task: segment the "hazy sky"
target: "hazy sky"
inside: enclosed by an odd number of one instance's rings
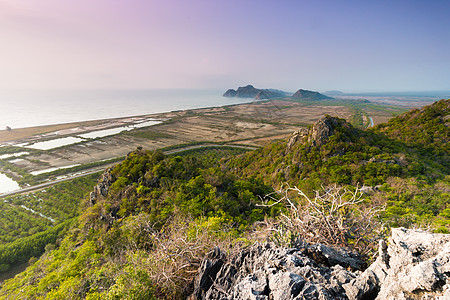
[[[0,0],[0,89],[69,88],[201,88],[224,89],[250,83],[262,88],[269,87],[294,91],[300,88],[317,90],[370,91],[450,90],[450,0],[404,1],[398,0],[380,1],[312,0],[308,1],[218,0]]]

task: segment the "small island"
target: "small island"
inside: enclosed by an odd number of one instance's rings
[[[246,86],[238,87],[237,91],[233,89],[229,89],[222,95],[225,97],[248,98],[252,98],[258,100],[266,100],[280,98],[290,98],[294,100],[320,100],[335,99],[315,91],[300,89],[293,94],[281,90],[275,89],[260,89],[256,88],[252,85],[246,85]]]

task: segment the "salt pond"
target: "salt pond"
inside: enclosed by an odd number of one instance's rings
[[[30,172],[31,175],[37,175],[54,171],[61,169],[65,169],[73,167],[80,165],[81,164],[75,164],[73,165],[66,166],[60,167],[54,167],[42,170],[41,170]]]
[[[162,121],[152,120],[151,121],[147,121],[139,123],[137,123],[132,126],[135,128],[140,128],[154,125],[162,123]]]
[[[118,127],[114,128],[95,131],[83,134],[78,135],[78,137],[85,138],[85,139],[89,138],[91,139],[109,136],[112,135],[117,134],[124,131],[130,131],[137,128],[141,128],[150,126],[158,124],[162,122],[163,121],[152,120],[150,121],[146,121],[127,126]]]
[[[5,193],[13,191],[20,189],[20,187],[18,183],[12,179],[8,177],[4,174],[0,173],[0,193]]]
[[[138,123],[132,124],[127,126],[123,126],[114,128],[99,130],[73,136],[55,139],[50,140],[36,143],[32,144],[18,144],[14,146],[17,146],[36,149],[43,150],[48,150],[77,143],[84,141],[87,139],[92,139],[104,137],[114,135],[124,131],[130,131],[134,129],[146,127],[158,124],[162,122],[158,120],[150,120],[146,119],[148,120]],[[21,155],[30,153],[26,152],[22,152],[11,155],[9,153],[7,157],[0,156],[0,159],[8,158],[8,157]]]
[[[124,127],[120,127],[109,129],[102,130],[96,131],[91,132],[79,135],[78,134],[79,137],[87,139],[88,138],[94,139],[95,138],[104,137],[120,133],[120,132],[133,130],[134,129],[133,127],[125,126]]]
[[[24,147],[42,150],[47,150],[72,144],[77,143],[83,141],[83,139],[76,137],[65,137],[63,138],[55,139],[47,141],[35,143],[31,145],[28,145],[24,146]]]
[[[30,153],[28,152],[20,152],[18,153],[6,154],[0,155],[0,159],[5,159],[13,157],[17,157],[23,155],[27,155]]]

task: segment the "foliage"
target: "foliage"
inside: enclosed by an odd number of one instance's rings
[[[37,153],[42,153],[42,151],[40,150],[29,148],[20,147],[16,146],[3,146],[1,147],[0,148],[0,155],[7,154],[11,154],[23,152],[39,154]]]
[[[412,178],[408,179],[394,178],[389,179],[387,183],[380,188],[382,190],[375,196],[386,201],[386,210],[382,215],[383,219],[392,227],[421,227],[443,233],[450,233],[450,216],[448,212],[450,208],[450,176],[446,176],[444,179],[431,184],[425,181]]]
[[[102,245],[94,237],[80,241],[80,231],[75,229],[70,232],[62,242],[59,248],[47,251],[38,261],[14,279],[5,282],[0,292],[0,296],[31,298],[64,299],[184,299],[189,289],[190,283],[203,258],[208,251],[215,246],[231,251],[234,247],[233,242],[236,234],[233,230],[216,232],[215,222],[176,218],[169,221],[164,225],[162,230],[156,230],[147,213],[141,213],[135,216],[131,216],[113,225]]]
[[[388,136],[404,143],[419,157],[423,157],[428,159],[433,162],[435,166],[440,166],[448,172],[450,168],[450,145],[449,141],[450,135],[449,121],[450,107],[450,99],[439,101],[430,106],[427,106],[421,109],[416,109],[395,118],[390,119],[388,123],[378,125],[376,130]]]
[[[403,180],[415,179],[415,189],[427,186],[431,187],[439,183],[444,190],[449,188],[448,178],[450,168],[449,161],[450,146],[448,142],[450,134],[448,119],[450,100],[442,100],[430,106],[391,119],[389,123],[380,125],[372,129],[362,130],[354,128],[343,120],[339,119],[333,133],[323,145],[315,146],[311,138],[311,133],[293,143],[286,141],[280,141],[238,157],[229,159],[226,166],[238,176],[256,176],[267,184],[276,186],[284,182],[297,186],[309,196],[322,185],[327,186],[333,184],[357,186],[363,184],[369,186],[379,186],[390,183],[390,178],[399,178]],[[426,195],[410,197],[404,195],[388,199],[386,219],[391,225],[410,224],[415,222],[431,224],[434,229],[444,232],[449,229],[444,211],[447,193],[431,192]],[[411,221],[394,221],[395,217],[400,218],[399,214],[411,217]]]
[[[0,290],[0,297],[37,299],[184,299],[189,293],[192,279],[206,253],[216,245],[228,253],[249,243],[252,238],[271,238],[288,244],[303,239],[314,242],[351,247],[372,257],[373,242],[384,234],[383,222],[391,226],[430,226],[440,232],[448,232],[450,213],[449,201],[450,185],[447,165],[448,157],[448,100],[394,119],[390,124],[362,131],[339,119],[327,141],[319,144],[314,143],[311,134],[288,141],[280,141],[254,151],[236,155],[237,150],[210,148],[184,152],[168,156],[161,152],[145,151],[140,148],[128,154],[124,161],[105,173],[102,184],[108,187],[107,196],[99,194],[82,202],[79,216],[76,223],[55,247],[47,246],[44,255],[16,278],[6,281]],[[404,137],[410,130],[402,124],[408,124],[424,134],[414,132],[414,142]],[[278,194],[272,189],[284,182],[298,187],[283,189]],[[254,230],[260,228],[274,232],[271,236]],[[15,257],[15,250],[6,249],[6,256]],[[322,194],[314,194],[322,185],[327,186]],[[362,195],[358,187],[361,183],[365,184]],[[383,207],[387,210],[377,213]]]
[[[273,190],[255,178],[239,179],[229,172],[220,168],[218,158],[232,149],[197,153],[186,153],[182,156],[166,156],[159,152],[137,150],[128,154],[126,159],[112,170],[113,181],[106,198],[98,197],[93,205],[87,199],[83,205],[83,213],[79,219],[79,229],[74,229],[57,250],[44,255],[30,270],[31,274],[39,270],[41,278],[34,284],[24,283],[23,289],[30,298],[44,295],[49,298],[73,298],[104,299],[131,298],[139,299],[156,297],[162,299],[178,299],[185,296],[183,287],[187,287],[204,254],[215,245],[232,245],[232,240],[245,236],[245,230],[256,221],[276,216],[279,206],[268,208],[257,207],[258,199]],[[20,278],[6,283],[3,291],[12,291]],[[25,273],[20,276],[32,276]]]
[[[80,199],[86,195],[92,188],[98,177],[97,174],[87,176],[60,183],[42,190],[22,195],[9,196],[0,202],[0,245],[12,242],[18,239],[32,235],[45,230],[66,220],[77,216]]]
[[[128,131],[123,134],[131,136],[138,138],[149,139],[153,140],[160,139],[170,138],[173,137],[169,134],[157,131],[149,130],[141,130],[143,129],[139,130]]]
[[[25,238],[19,239],[11,243],[4,245],[0,245],[0,271],[3,272],[8,270],[11,266],[26,262],[32,257],[39,257],[47,245],[55,243],[58,237],[62,235],[62,232],[70,226],[73,220],[69,220],[47,230]]]
[[[108,197],[102,202],[98,202],[92,207],[87,207],[87,213],[83,218],[86,229],[103,227],[102,222],[98,222],[101,214],[111,215],[115,218],[122,218],[142,212],[148,213],[152,221],[156,224],[164,224],[168,218],[172,216],[174,211],[186,216],[191,216],[195,218],[203,216],[213,216],[223,213],[239,224],[242,229],[255,220],[263,218],[267,214],[274,214],[275,210],[257,208],[258,197],[264,195],[272,189],[253,177],[245,180],[235,178],[230,172],[220,168],[215,155],[208,154],[199,159],[197,155],[173,156],[166,156],[159,152],[154,152],[138,150],[129,154],[124,162],[113,169],[111,173],[116,179],[110,187]]]

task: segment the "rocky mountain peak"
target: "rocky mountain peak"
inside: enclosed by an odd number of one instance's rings
[[[334,128],[339,124],[339,119],[337,118],[326,115],[326,116],[320,119],[314,124],[310,130],[308,140],[309,144],[310,143],[314,146],[319,146],[324,144],[328,141],[329,137],[333,135],[335,130]]]
[[[292,134],[288,142],[287,147],[287,151],[291,150],[292,147],[298,142],[307,142],[314,146],[320,146],[324,144],[328,141],[329,137],[334,134],[336,128],[342,120],[327,115],[317,121],[309,130],[305,128],[301,128]]]

